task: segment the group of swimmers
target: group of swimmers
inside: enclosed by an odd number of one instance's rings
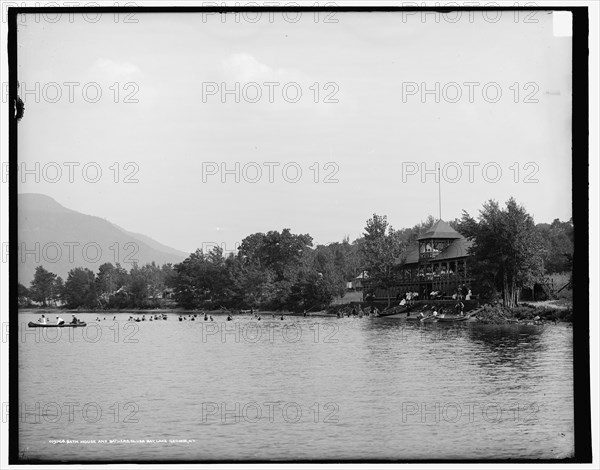
[[[129,316],[128,321],[135,321],[135,322],[159,320],[167,320],[167,314],[160,314],[150,315],[147,320],[145,313],[140,316]],[[199,320],[200,315],[195,313],[196,314],[183,315],[179,315],[179,321],[185,321],[183,320],[194,321]],[[50,324],[50,323],[43,313],[36,323],[43,324]],[[203,321],[214,321],[213,316],[206,313],[203,313]],[[251,310],[252,313],[251,318],[261,322],[261,315]],[[83,322],[76,318],[75,314],[72,314],[72,320],[69,324],[78,324]],[[56,325],[64,325],[65,321],[57,315],[56,318]],[[232,321],[233,317],[230,312],[227,317],[227,321]],[[94,321],[99,322],[102,320],[98,315]],[[283,321],[285,318],[283,314],[277,315]],[[272,318],[276,318],[276,314],[272,313]],[[113,321],[117,320],[117,316],[113,316]],[[102,318],[106,321],[106,316]]]
[[[179,321],[183,321],[186,320],[191,321],[195,321],[200,316],[197,314],[190,314],[189,317],[186,315],[179,315]],[[251,310],[252,314],[251,313],[251,318],[257,321],[261,321],[262,319],[261,315]],[[213,316],[206,313],[204,313],[203,320],[206,321],[214,321]],[[233,321],[234,317],[230,312],[227,315],[226,321]],[[279,315],[280,320],[284,320],[285,318],[283,314]],[[273,313],[271,318],[276,318],[275,312]]]
[[[148,321],[159,320],[167,320],[167,315],[165,314],[156,314],[152,315],[149,315],[149,317]],[[131,316],[129,317],[128,321],[136,321],[134,322],[146,321],[146,317],[144,313],[141,318],[139,316],[135,317]],[[113,320],[116,320],[116,317],[114,317]]]
[[[354,306],[351,310],[347,310],[344,308],[336,313],[337,318],[349,317],[347,318],[354,317],[363,318],[363,316],[379,316],[379,311],[376,306],[372,306],[364,309],[360,306]]]
[[[179,321],[189,320],[190,321],[195,321],[198,316],[198,314],[189,314],[189,319],[187,315],[179,315]],[[212,315],[208,315],[204,312],[204,321],[214,321]]]

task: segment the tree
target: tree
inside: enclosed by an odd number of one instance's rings
[[[371,286],[376,289],[383,289],[387,291],[388,307],[391,305],[391,295],[390,288],[396,284],[396,278],[395,269],[396,260],[401,254],[406,245],[401,233],[397,232],[388,224],[386,216],[381,216],[374,214],[372,218],[368,220],[365,228],[364,241],[361,246],[365,263],[364,267],[368,273]]]
[[[573,254],[574,244],[574,228],[571,220],[567,222],[562,222],[557,218],[550,224],[537,224],[536,229],[539,233],[543,241],[545,252],[543,256],[545,272],[550,273],[558,273],[567,272],[571,270],[570,262]]]
[[[64,293],[64,284],[63,279],[59,276],[55,279],[52,299],[55,304],[63,299]]]
[[[41,265],[36,267],[34,278],[31,283],[29,292],[32,300],[42,303],[45,308],[48,301],[54,299],[56,274],[49,272]]]
[[[96,286],[96,281],[94,272],[87,268],[74,268],[69,271],[64,287],[64,292],[63,297],[69,308],[79,308],[77,307],[94,308],[98,306],[98,300]]]
[[[299,279],[300,273],[306,266],[308,253],[312,251],[312,237],[307,234],[294,234],[287,228],[280,233],[276,231],[270,231],[266,233],[257,233],[250,235],[243,240],[238,251],[239,268],[233,277],[238,295],[243,298],[245,302],[252,302],[251,306],[258,305],[273,308],[284,308],[290,306],[290,296],[294,285]]]
[[[102,298],[107,300],[109,296],[113,294],[118,288],[119,278],[117,270],[111,263],[108,262],[100,265],[96,279],[97,289],[98,295]]]
[[[145,265],[142,269],[142,272],[146,280],[148,297],[156,308],[160,297],[165,287],[162,269],[153,262]]]
[[[506,203],[506,208],[502,210],[496,201],[491,200],[484,204],[476,222],[467,212],[463,212],[461,227],[463,234],[472,240],[473,244],[468,253],[474,256],[471,268],[480,289],[487,285],[491,291],[487,293],[489,297],[497,291],[501,293],[504,306],[513,307],[517,305],[519,290],[524,287],[533,287],[535,282],[543,276],[543,244],[532,217],[511,197]]]
[[[232,296],[233,281],[230,276],[223,254],[222,248],[216,246],[208,254],[204,254],[200,249],[193,253],[181,263],[174,265],[175,275],[172,282],[174,286],[174,297],[178,304],[185,308],[197,308],[208,302],[217,305],[227,304]]]
[[[130,295],[129,299],[132,307],[145,307],[149,295],[148,284],[149,286],[148,271],[139,267],[137,263],[134,263],[129,273],[129,282],[127,287]]]
[[[29,298],[30,296],[29,290],[23,284],[19,283],[18,284],[18,305],[21,306],[27,306],[30,302]]]
[[[292,285],[288,304],[290,307],[299,311],[304,310],[308,311],[325,307],[329,305],[334,297],[338,295],[342,295],[345,289],[345,279],[343,271],[336,264],[336,257],[338,262],[341,261],[336,255],[336,251],[328,249],[328,247],[320,246],[315,251],[306,253],[306,260],[303,268],[300,270],[297,281]]]

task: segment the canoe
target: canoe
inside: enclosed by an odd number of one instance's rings
[[[80,322],[75,324],[69,323],[65,323],[60,325],[56,324],[49,323],[47,324],[43,324],[34,322],[30,322],[29,321],[28,326],[34,328],[38,328],[47,327],[54,328],[59,327],[57,328],[64,327],[85,327],[87,323],[83,322]]]

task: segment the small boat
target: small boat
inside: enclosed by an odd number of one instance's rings
[[[459,322],[464,321],[469,319],[469,317],[465,315],[462,316],[458,315],[448,315],[446,316],[440,316],[437,318],[438,322]]]
[[[432,315],[430,315],[426,317],[423,317],[419,319],[421,323],[435,323],[439,321],[439,317]]]
[[[40,328],[47,327],[54,328],[59,327],[57,328],[66,327],[85,327],[86,323],[84,322],[72,323],[54,324],[50,323],[45,324],[33,322],[29,322],[27,326],[34,328]]]
[[[459,322],[466,321],[472,318],[478,313],[483,310],[483,307],[480,307],[464,314],[465,315],[449,315],[439,316],[438,319],[439,322]]]
[[[382,317],[386,316],[397,315],[406,313],[408,311],[408,307],[403,305],[401,309],[397,307],[382,311],[379,312],[378,317]]]

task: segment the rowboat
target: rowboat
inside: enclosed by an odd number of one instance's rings
[[[476,309],[466,313],[463,315],[449,315],[439,316],[438,319],[439,322],[459,322],[466,321],[472,318],[478,313],[483,310],[483,306]]]
[[[406,313],[409,307],[403,306],[403,308],[392,308],[388,310],[380,311],[377,316],[376,314],[375,316],[382,317],[401,314]]]
[[[34,328],[45,328],[49,327],[51,328],[74,327],[85,327],[86,323],[84,322],[72,323],[54,324],[50,323],[45,324],[33,322],[29,322],[27,326]]]
[[[439,316],[437,319],[438,322],[459,322],[467,320],[468,318],[470,318],[465,315],[461,316],[457,315],[454,315],[450,316]]]
[[[429,316],[420,318],[419,321],[422,323],[434,323],[438,322],[439,318],[438,316],[430,315]]]

